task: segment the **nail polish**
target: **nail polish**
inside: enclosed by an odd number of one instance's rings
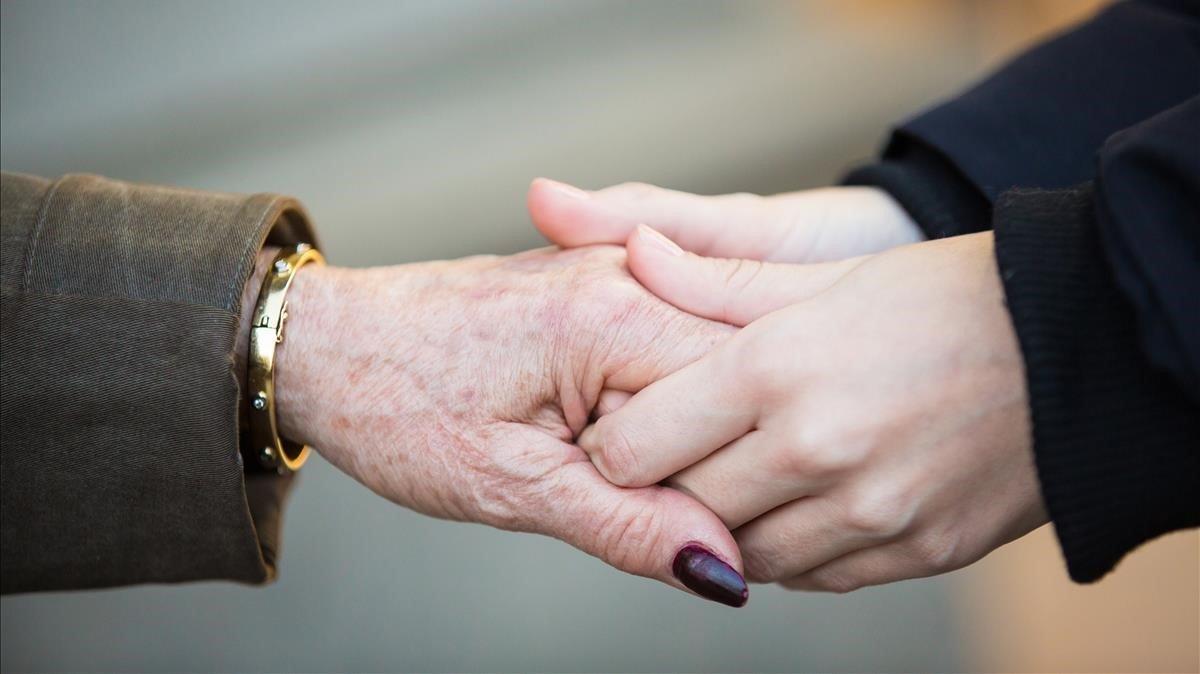
[[[746,604],[748,597],[748,588],[742,575],[702,546],[695,544],[688,544],[676,554],[672,566],[673,575],[685,586],[705,598],[734,607],[740,607]]]

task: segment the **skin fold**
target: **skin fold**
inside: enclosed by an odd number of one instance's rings
[[[941,573],[964,566],[1047,521],[1033,464],[1023,364],[1004,303],[991,232],[901,247],[910,223],[866,204],[860,214],[880,218],[843,237],[837,217],[826,217],[804,232],[780,237],[777,224],[802,222],[787,215],[749,225],[763,212],[757,197],[736,196],[747,212],[731,214],[721,197],[698,197],[643,187],[641,201],[612,200],[605,191],[568,193],[554,184],[534,183],[529,202],[538,227],[557,243],[588,243],[626,235],[630,270],[652,292],[687,312],[745,328],[703,358],[632,396],[608,394],[605,414],[578,439],[604,477],[626,487],[665,483],[707,505],[734,531],[751,581],[777,581],[790,588],[844,592],[864,586]],[[763,253],[781,240],[791,246],[772,255],[789,262],[804,262],[834,248],[849,258],[820,264],[789,264],[725,258],[728,251]],[[634,220],[668,222],[678,238],[716,258],[691,253]],[[666,219],[647,201],[689,202],[691,220]],[[882,237],[873,243],[858,236],[864,230]],[[744,236],[724,234],[734,223],[738,223]],[[611,213],[636,210],[622,221]]]
[[[803,589],[838,590],[943,571],[962,565],[1045,521],[1030,456],[1021,362],[1005,312],[988,234],[914,246],[921,233],[889,196],[870,188],[832,188],[791,195],[699,197],[633,183],[590,193],[550,181],[535,181],[528,198],[535,226],[567,249],[368,269],[305,266],[289,292],[289,320],[277,360],[278,413],[282,435],[315,447],[328,461],[395,503],[432,516],[557,537],[620,568],[736,607],[748,599],[743,576]],[[658,224],[707,257],[686,252],[642,223]]]
[[[727,527],[709,509],[683,492],[655,485],[628,489],[607,482],[573,441],[594,411],[602,390],[634,392],[697,359],[735,332],[730,326],[684,313],[652,295],[629,275],[622,247],[597,246],[567,251],[537,250],[509,257],[488,257],[365,269],[308,266],[299,272],[289,293],[289,317],[277,362],[278,415],[283,436],[311,445],[330,462],[377,493],[401,505],[429,515],[557,537],[627,572],[658,579],[679,588],[697,587],[710,598],[737,605],[746,601],[740,554]],[[699,563],[684,567],[717,574],[712,578],[677,577],[672,568],[677,553],[690,546],[701,550]]]

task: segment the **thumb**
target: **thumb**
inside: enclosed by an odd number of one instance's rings
[[[632,393],[614,389],[603,389],[600,394],[593,412],[594,416],[598,418],[614,412],[622,407],[632,397]]]
[[[749,194],[702,196],[639,183],[626,183],[595,191],[586,191],[552,180],[538,177],[529,187],[527,203],[533,225],[550,241],[562,247],[575,247],[592,244],[620,244],[625,242],[639,223],[647,223],[668,235],[686,249],[701,254],[766,259],[781,247],[791,228],[784,219],[767,216],[763,197]]]
[[[553,487],[539,491],[548,501],[536,509],[544,519],[536,527],[538,532],[553,536],[626,572],[655,579],[677,588],[689,590],[707,599],[736,607],[744,605],[748,598],[748,589],[741,571],[743,567],[739,550],[731,534],[719,518],[696,500],[676,490],[660,486],[631,489],[614,486],[604,479],[578,448],[574,448],[580,455],[580,460],[562,465],[549,478]],[[537,430],[527,429],[529,442],[563,443]]]
[[[795,264],[773,263],[747,259],[708,258],[686,252],[665,236],[645,225],[639,225],[626,243],[630,272],[650,291],[672,305],[698,316],[739,326],[743,326],[770,312],[815,296],[829,287],[866,258],[858,257],[837,262],[814,264]]]

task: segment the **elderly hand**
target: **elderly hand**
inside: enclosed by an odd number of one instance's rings
[[[747,595],[737,546],[719,518],[685,493],[660,487],[621,488],[606,481],[571,440],[584,428],[602,390],[635,391],[705,354],[734,329],[680,312],[647,292],[624,270],[625,251],[615,246],[566,251],[538,250],[511,257],[486,257],[362,270],[309,266],[299,273],[289,294],[289,322],[277,363],[281,434],[314,447],[329,461],[382,496],[428,515],[557,537],[628,572],[655,578],[726,604],[742,605]]]
[[[701,255],[779,262],[821,262],[868,254],[923,240],[924,234],[888,193],[874,187],[829,187],[763,197],[751,194],[700,196],[638,183],[627,183],[589,192],[548,179],[536,179],[530,187],[527,202],[534,225],[554,243],[567,247],[598,243],[623,244],[638,224],[647,224],[679,243],[685,249]]]
[[[709,506],[734,532],[752,581],[780,581],[789,588],[843,592],[865,586],[944,572],[964,566],[1047,521],[1033,463],[1022,360],[1006,310],[990,232],[909,246],[878,255],[819,265],[788,265],[706,258],[686,253],[644,226],[628,242],[629,266],[636,277],[655,294],[696,315],[747,327],[699,361],[646,388],[582,433],[580,442],[602,474],[615,483],[634,488],[663,481]]]

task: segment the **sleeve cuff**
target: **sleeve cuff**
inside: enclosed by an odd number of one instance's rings
[[[76,174],[54,182],[38,200],[30,227],[17,230],[21,265],[11,273],[6,249],[3,313],[3,543],[3,593],[104,587],[139,583],[223,579],[259,584],[274,578],[282,508],[291,477],[244,474],[238,448],[238,379],[234,363],[239,321],[243,291],[264,241],[313,240],[306,216],[296,201],[277,195],[229,195],[119,182]],[[9,245],[9,203],[5,202],[5,246]]]
[[[1033,427],[1033,444],[1042,492],[1073,581],[1092,582],[1106,575],[1131,549],[1159,535],[1200,524],[1200,454],[1194,445],[1200,434],[1200,417],[1172,378],[1152,368],[1141,350],[1132,308],[1118,290],[1107,267],[1094,214],[1092,185],[1087,184],[1073,189],[1050,191],[1009,191],[998,199],[995,213],[996,253],[1008,303],[1025,361]]]
[[[904,208],[930,240],[988,230],[991,219],[991,205],[988,199],[947,159],[934,149],[904,132],[895,132],[880,162],[854,169],[842,180],[842,184],[874,186],[889,192]]]

